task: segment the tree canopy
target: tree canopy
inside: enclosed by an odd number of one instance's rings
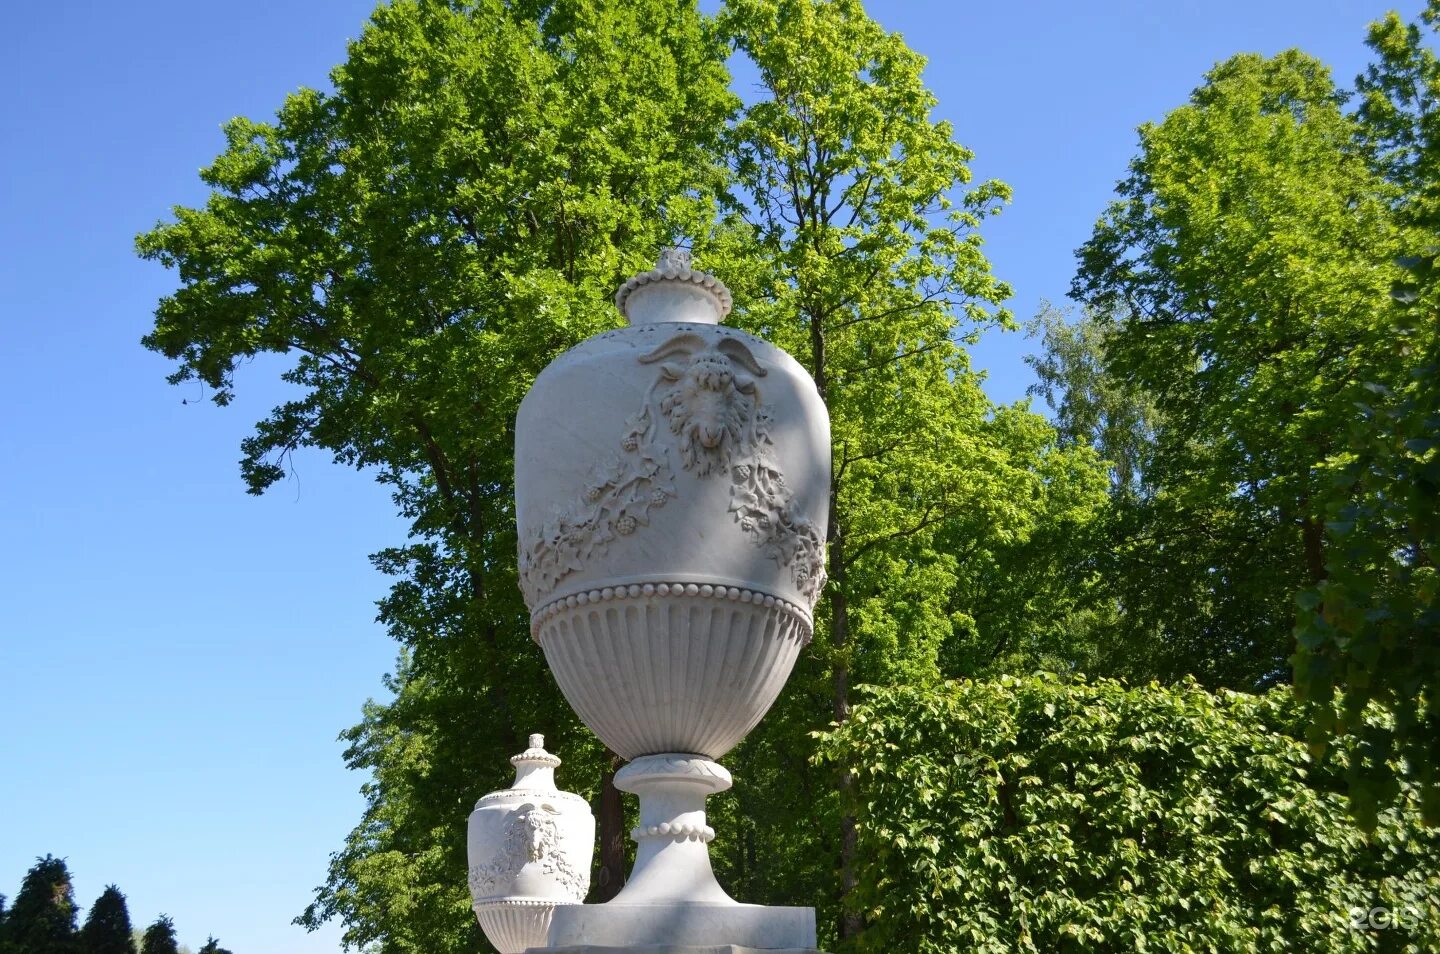
[[[1360,136],[1373,170],[1391,187],[1390,204],[1395,220],[1411,229],[1394,264],[1401,270],[1388,300],[1380,301],[1354,352],[1349,415],[1336,415],[1344,442],[1318,469],[1330,485],[1325,504],[1330,539],[1325,577],[1299,596],[1298,646],[1295,658],[1297,686],[1315,701],[1317,743],[1336,733],[1357,735],[1364,743],[1352,767],[1351,785],[1359,818],[1372,825],[1378,807],[1398,797],[1398,776],[1419,782],[1429,822],[1440,823],[1440,581],[1435,564],[1440,537],[1440,289],[1434,239],[1440,224],[1440,137],[1435,108],[1440,91],[1440,61],[1421,35],[1440,26],[1440,4],[1431,1],[1415,23],[1405,24],[1393,13],[1370,27],[1369,43],[1378,60],[1358,79]],[[1364,716],[1371,702],[1384,706],[1392,721],[1377,723]]]
[[[12,905],[6,915],[4,925],[4,940],[16,954],[77,954],[77,910],[70,874],[65,860],[47,855],[38,859],[26,874]]]
[[[154,922],[145,929],[140,946],[140,954],[179,954],[179,947],[173,921],[168,915],[160,914]]]
[[[1314,706],[1313,742],[1322,750],[1337,729],[1368,739],[1351,761],[1354,807],[1362,824],[1374,824],[1376,805],[1395,795],[1395,769],[1419,779],[1428,805],[1434,805],[1437,722],[1425,698],[1440,677],[1432,554],[1434,541],[1434,310],[1425,300],[1429,285],[1426,226],[1425,95],[1401,77],[1435,77],[1434,56],[1415,47],[1416,34],[1391,17],[1371,30],[1380,61],[1359,81],[1366,98],[1355,112],[1322,63],[1300,52],[1237,56],[1214,68],[1186,105],[1140,130],[1140,150],[1115,202],[1081,251],[1074,293],[1104,325],[1104,375],[1154,404],[1160,424],[1142,476],[1143,499],[1116,505],[1110,571],[1125,609],[1126,648],[1164,647],[1152,674],[1169,680],[1190,672],[1212,685],[1251,688],[1291,679]],[[1394,726],[1362,718],[1374,700],[1384,702]]]
[[[115,885],[109,885],[91,906],[80,932],[80,944],[83,954],[136,954],[132,926],[125,897]]]

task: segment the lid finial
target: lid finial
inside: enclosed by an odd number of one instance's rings
[[[666,246],[660,253],[657,263],[656,270],[663,271],[682,271],[691,269],[692,256],[691,252],[679,246]]]
[[[544,735],[539,733],[531,733],[528,738],[528,748],[523,752],[511,757],[510,762],[518,767],[530,765],[548,766],[553,767],[561,764],[561,760],[544,749]]]

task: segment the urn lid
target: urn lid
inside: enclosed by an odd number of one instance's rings
[[[510,789],[543,790],[555,790],[554,769],[561,764],[561,760],[544,749],[544,735],[536,733],[529,736],[527,749],[509,760],[516,768],[516,777]]]
[[[691,253],[678,247],[668,247],[661,252],[656,267],[629,279],[616,293],[615,304],[632,325],[650,324],[664,322],[683,322],[695,324],[719,324],[732,309],[732,298],[727,286],[714,276],[691,268]]]
[[[544,736],[538,733],[529,736],[527,749],[509,759],[515,770],[515,778],[509,787],[492,791],[480,798],[474,805],[477,810],[493,804],[514,805],[518,800],[543,799],[549,802],[575,802],[581,804],[588,804],[585,799],[575,793],[559,790],[556,785],[554,773],[563,760],[544,749]]]

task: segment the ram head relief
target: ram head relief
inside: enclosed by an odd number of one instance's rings
[[[675,336],[638,360],[646,364],[660,362],[660,376],[655,388],[659,409],[669,422],[670,430],[680,437],[679,447],[684,469],[704,478],[713,471],[726,472],[732,460],[756,442],[756,423],[760,406],[757,379],[768,374],[741,340],[723,337],[712,345],[698,334],[686,333]]]

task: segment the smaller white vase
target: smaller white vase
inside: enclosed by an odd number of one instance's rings
[[[553,773],[562,760],[544,750],[543,736],[534,733],[525,752],[510,758],[517,774],[512,787],[484,795],[477,803],[468,823],[469,882],[475,914],[489,941],[503,954],[518,954],[531,947],[542,947],[546,942],[552,913],[557,905],[581,904],[588,890],[595,831],[594,819],[586,801],[576,794],[556,790]]]

